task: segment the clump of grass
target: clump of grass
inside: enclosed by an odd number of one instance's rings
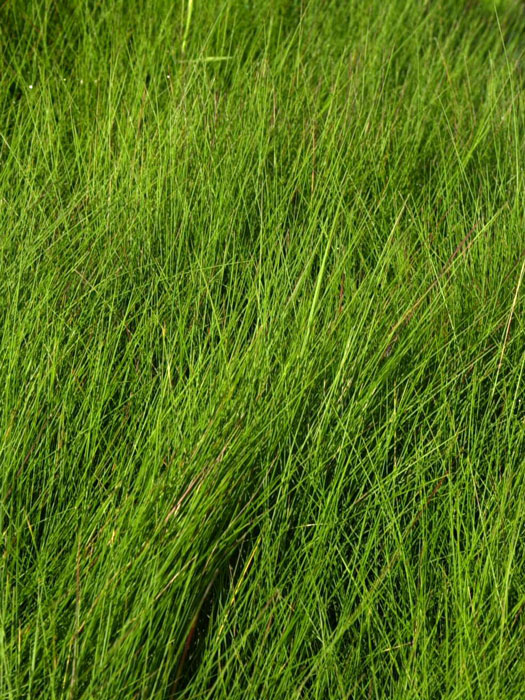
[[[480,2],[330,2],[90,3],[11,0],[0,7],[0,195],[1,245],[0,436],[0,696],[7,698],[521,698],[525,681],[523,658],[525,590],[523,537],[525,495],[523,373],[525,364],[523,282],[525,248],[523,10],[518,2],[502,3],[496,10]]]

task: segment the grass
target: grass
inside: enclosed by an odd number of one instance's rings
[[[290,0],[191,2],[7,0],[0,7],[0,387],[0,698],[205,698],[522,699],[525,685],[525,459],[525,359],[524,6],[519,2],[380,0]]]

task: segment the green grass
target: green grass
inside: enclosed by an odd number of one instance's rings
[[[168,0],[6,0],[0,7],[0,699],[45,698],[412,699],[523,699],[525,684],[525,170],[525,8],[521,1],[444,0],[235,0],[175,2]]]

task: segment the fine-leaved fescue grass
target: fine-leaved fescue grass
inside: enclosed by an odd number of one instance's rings
[[[525,692],[525,90],[525,7],[519,0],[252,0],[110,0],[3,0],[0,11],[0,699],[201,698],[523,699]]]

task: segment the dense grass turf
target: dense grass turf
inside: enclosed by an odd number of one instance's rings
[[[525,391],[525,184],[524,3],[450,0],[268,0],[172,1],[4,0],[0,10],[0,386],[0,698],[282,698],[523,699],[525,684]]]

